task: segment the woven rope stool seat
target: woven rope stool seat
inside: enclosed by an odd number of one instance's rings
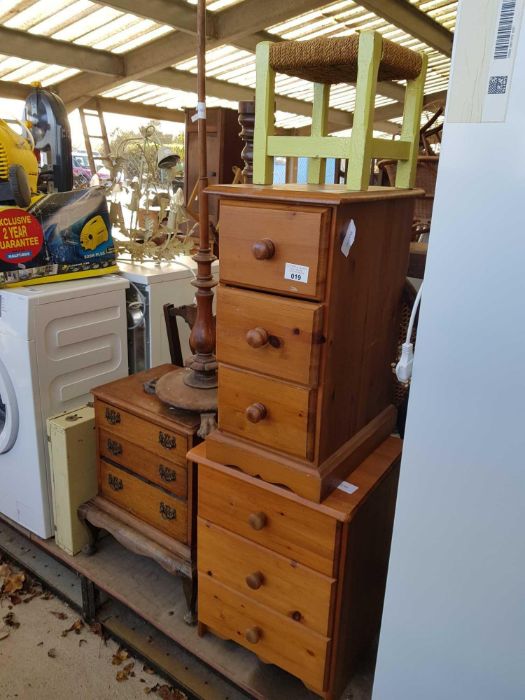
[[[351,190],[367,190],[369,184],[372,160],[380,157],[398,161],[395,186],[401,188],[413,188],[418,147],[420,122],[428,57],[423,53],[418,53],[383,38],[379,32],[365,31],[348,37],[320,38],[306,41],[260,42],[256,51],[256,116],[255,121],[253,179],[254,184],[271,184],[273,180],[273,161],[275,157],[308,157],[308,184],[325,183],[326,158],[348,159],[346,186]],[[311,135],[275,135],[275,77],[277,72],[314,82]],[[374,112],[378,81],[406,80],[406,84],[401,133],[398,140],[374,138]],[[328,135],[331,112],[329,105],[331,84],[356,83],[354,117],[348,112],[348,128],[352,128],[351,137],[334,137]],[[344,129],[340,122],[344,112],[338,112],[339,129]]]
[[[359,35],[355,34],[348,37],[317,39],[305,41],[285,41],[272,44],[270,50],[270,65],[277,73],[282,73],[309,81],[327,84],[352,83],[357,80],[358,70]],[[423,63],[421,55],[389,40],[383,39],[377,80],[381,81],[390,80],[414,80],[419,76]]]

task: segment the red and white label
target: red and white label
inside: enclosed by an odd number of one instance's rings
[[[23,263],[33,260],[41,251],[44,240],[43,230],[38,220],[26,211],[16,208],[9,208],[0,211],[0,261],[13,264]]]

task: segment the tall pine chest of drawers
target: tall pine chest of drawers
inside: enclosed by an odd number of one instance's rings
[[[219,362],[218,429],[207,440],[208,458],[235,467],[269,482],[285,486],[304,497],[320,503],[365,457],[391,433],[396,418],[392,400],[392,368],[398,335],[400,302],[408,265],[414,197],[421,191],[383,188],[354,192],[338,186],[274,186],[225,185],[208,188],[220,196],[220,283],[217,293],[217,358]]]
[[[342,186],[220,186],[210,189],[220,197],[220,283],[217,291],[218,429],[189,455],[199,466],[198,527],[198,618],[202,634],[208,630],[251,649],[262,661],[274,663],[302,680],[309,688],[328,700],[339,698],[360,655],[379,631],[394,511],[401,441],[390,436],[396,418],[392,400],[392,369],[398,334],[400,300],[407,270],[415,190],[377,188],[351,193]]]

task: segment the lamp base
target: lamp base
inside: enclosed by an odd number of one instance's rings
[[[181,370],[177,369],[164,375],[158,379],[155,390],[158,397],[161,401],[175,408],[200,413],[212,413],[217,411],[217,387],[195,386],[188,384],[188,379],[191,379],[192,370],[188,369]]]

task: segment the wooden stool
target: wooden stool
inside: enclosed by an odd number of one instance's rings
[[[350,158],[346,187],[351,190],[367,190],[372,158],[381,157],[399,160],[395,185],[401,188],[413,188],[427,63],[426,54],[414,52],[384,38],[377,32],[367,31],[350,37],[316,39],[305,41],[261,42],[256,47],[256,115],[255,122],[253,183],[258,184],[271,184],[273,177],[273,160],[274,156],[309,157],[308,184],[324,183],[326,158]],[[314,82],[314,94],[311,136],[276,136],[274,126],[275,80],[276,71]],[[386,80],[407,80],[401,136],[397,141],[373,138],[373,129],[377,82]],[[343,82],[356,82],[355,110],[351,137],[331,137],[327,135],[330,86]]]

